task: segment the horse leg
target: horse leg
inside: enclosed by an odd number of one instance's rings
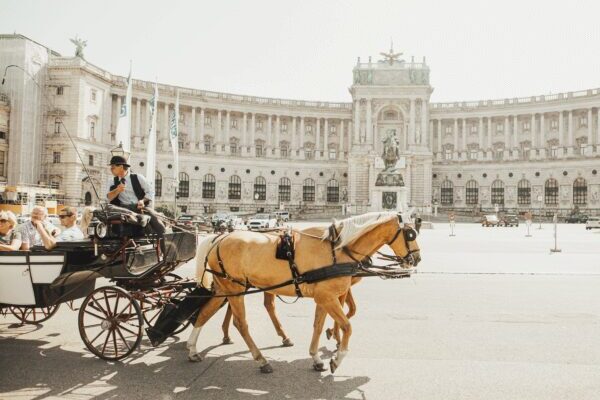
[[[203,326],[219,309],[222,304],[225,300],[225,297],[213,297],[208,302],[201,310],[198,316],[186,345],[189,352],[188,355],[188,360],[194,362],[202,361],[201,356],[197,353],[196,345],[200,332]]]
[[[244,299],[241,295],[240,297],[233,297],[229,299],[229,304],[230,304],[234,319],[234,324],[240,333],[247,345],[254,359],[258,362],[261,372],[266,373],[274,372],[271,366],[263,356],[250,335],[246,319]]]
[[[229,329],[231,321],[232,314],[231,309],[232,308],[228,305],[226,313],[224,320],[222,324],[223,338],[222,343],[225,344],[231,344],[233,343],[229,335]]]
[[[313,359],[313,368],[317,371],[323,371],[325,370],[323,362],[319,355],[318,349],[319,343],[319,338],[322,332],[325,320],[327,313],[322,307],[317,304],[315,311],[315,315],[313,327],[313,334],[309,350],[309,353]]]
[[[270,293],[264,292],[264,305],[270,317],[275,329],[277,333],[282,339],[282,345],[285,347],[289,347],[294,345],[290,338],[285,334],[275,312],[275,295]]]
[[[333,337],[337,344],[338,349],[341,339],[339,333],[339,329],[338,325],[334,320],[334,324],[332,328],[329,328],[325,330],[327,339],[331,339]],[[342,306],[342,308],[346,301],[346,294],[343,295],[339,297],[339,301]]]
[[[343,334],[341,344],[335,357],[330,360],[330,367],[332,374],[340,366],[348,351],[348,345],[352,330],[351,325],[343,310],[342,306],[337,298],[321,303],[321,305],[334,320],[338,325],[342,331]]]

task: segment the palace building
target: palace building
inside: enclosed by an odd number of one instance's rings
[[[348,73],[350,92],[347,103],[280,99],[214,92],[159,84],[156,181],[155,185],[157,204],[173,204],[176,196],[181,211],[196,213],[285,209],[327,215],[413,207],[428,213],[433,207],[456,210],[567,211],[573,209],[600,210],[600,89],[530,97],[447,103],[431,103],[430,67],[425,60],[403,60],[392,50],[380,60],[358,61]],[[34,78],[15,68],[9,69],[0,94],[0,187],[14,188],[13,200],[32,204],[43,197],[77,206],[98,203],[93,186],[104,199],[110,150],[116,146],[116,123],[127,88],[126,79],[87,62],[84,58],[63,56],[23,35],[0,35],[0,69],[15,63]],[[143,174],[154,83],[133,79],[131,162],[133,170]],[[179,91],[179,185],[174,186],[173,161],[169,138],[169,112],[174,106]],[[66,127],[82,157],[80,161],[65,130]]]

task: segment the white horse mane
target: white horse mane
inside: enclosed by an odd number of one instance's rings
[[[365,233],[371,230],[376,226],[388,221],[389,219],[398,217],[395,212],[372,212],[352,217],[338,221],[334,220],[334,225],[338,232],[338,242],[335,249],[341,248],[352,242]],[[329,230],[326,230],[321,238],[324,240],[329,238]],[[403,221],[408,222],[408,220],[403,217]]]

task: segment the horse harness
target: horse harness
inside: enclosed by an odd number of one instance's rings
[[[368,269],[373,266],[370,255],[363,255],[347,248],[345,245],[341,250],[355,262],[337,263],[337,259],[335,247],[339,240],[339,235],[333,223],[329,228],[329,235],[327,239],[330,244],[333,264],[306,272],[301,274],[295,261],[295,254],[293,233],[286,231],[280,236],[280,242],[276,251],[276,258],[288,261],[292,279],[266,288],[260,288],[249,292],[254,287],[248,280],[244,282],[229,275],[226,269],[220,253],[220,244],[230,233],[223,233],[213,238],[213,245],[208,251],[204,261],[204,271],[228,280],[244,287],[245,291],[235,295],[241,295],[267,291],[293,284],[297,297],[303,297],[300,285],[305,283],[309,284],[329,279],[345,276],[372,276],[377,275],[386,277],[384,273],[373,272]],[[401,215],[398,214],[399,226],[393,238],[386,244],[390,245],[394,243],[402,232],[408,252],[406,256],[402,257],[388,255],[377,251],[381,258],[395,263],[381,268],[385,269],[393,265],[400,265],[414,262],[413,253],[418,250],[409,250],[408,243],[416,239],[417,233],[411,228],[405,229]],[[216,247],[217,261],[221,271],[217,271],[207,268],[208,258],[211,252]],[[362,256],[361,260],[356,258],[353,253]]]

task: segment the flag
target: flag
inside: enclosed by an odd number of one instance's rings
[[[158,85],[155,83],[153,95],[149,103],[151,114],[150,128],[148,135],[146,158],[146,175],[148,183],[154,189],[156,176],[155,177],[156,169],[156,139],[157,117],[158,91]]]
[[[178,130],[179,114],[179,91],[177,91],[175,107],[171,112],[169,121],[170,129],[170,142],[172,147],[174,160],[174,166],[173,170],[174,174],[174,182],[176,190],[178,190],[179,176],[179,157],[178,153],[179,147],[179,134]]]
[[[127,89],[125,101],[121,106],[116,132],[116,142],[122,144],[123,148],[126,152],[130,152],[131,132],[131,112],[132,92],[131,63],[130,68],[129,75],[127,79]]]

